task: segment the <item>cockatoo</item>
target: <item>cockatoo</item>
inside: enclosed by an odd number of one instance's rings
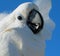
[[[46,5],[47,7],[43,10],[44,4],[43,6],[41,5],[40,4],[41,8],[39,8],[39,6],[34,3],[30,2],[25,2],[27,3],[24,3],[18,6],[13,12],[9,14],[1,20],[0,21],[0,56],[44,56],[45,48],[45,40],[49,39],[49,37],[50,37],[52,32],[54,28],[54,24],[52,20],[50,18],[49,20],[49,15],[47,14],[50,14],[46,12],[50,9],[49,8],[48,6],[50,5]],[[43,11],[45,10],[47,9],[47,11]]]

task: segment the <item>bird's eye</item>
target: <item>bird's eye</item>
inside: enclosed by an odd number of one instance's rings
[[[20,16],[16,17],[19,19],[17,20],[22,20],[22,17]]]

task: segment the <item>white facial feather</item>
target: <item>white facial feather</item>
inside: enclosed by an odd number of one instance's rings
[[[43,0],[37,0],[34,2],[38,5],[36,6],[34,3],[30,2],[24,3],[17,7],[12,13],[8,14],[8,16],[4,17],[3,15],[4,19],[0,21],[0,56],[44,56],[45,48],[45,40],[50,39],[52,33],[55,26],[53,21],[49,18],[49,13],[51,5],[50,3],[52,2],[50,0],[46,0],[46,2]],[[39,10],[42,15],[44,22],[44,26],[42,30],[43,31],[41,31],[37,34],[33,34],[30,28],[28,27],[26,23],[28,18],[29,13],[32,9],[36,9],[38,12]],[[35,17],[35,20],[32,21],[35,23],[39,23],[40,22],[38,18],[37,21]],[[23,17],[22,18],[22,20],[19,20],[18,17],[19,16]],[[42,3],[39,3],[40,2]]]

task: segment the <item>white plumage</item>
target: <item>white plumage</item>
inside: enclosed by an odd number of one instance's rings
[[[47,8],[47,11],[46,11],[43,7],[45,6],[43,4],[40,4],[40,8],[37,4],[37,7],[34,3],[30,2],[26,2],[28,3],[24,3],[17,7],[13,12],[9,14],[0,21],[0,56],[44,56],[45,48],[45,40],[47,39],[51,39],[48,37],[50,37],[52,32],[54,28],[54,24],[52,20],[50,19],[49,18],[49,13],[50,12],[46,12],[49,11],[50,9],[49,8],[49,4],[48,6],[46,5],[48,4],[44,3],[46,7],[47,6],[46,8]],[[40,11],[40,12],[42,15],[44,22],[43,29],[39,32],[36,34],[35,35],[27,25],[26,23],[28,18],[29,12],[33,9],[34,9],[38,11]],[[41,20],[40,22],[38,18],[36,21],[36,19],[31,22],[36,23],[41,23]],[[22,18],[23,19],[19,18],[18,20],[18,16],[21,16]],[[46,0],[46,1],[50,3],[50,1]],[[42,0],[40,1],[43,2]]]

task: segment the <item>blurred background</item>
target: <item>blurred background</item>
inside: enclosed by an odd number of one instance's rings
[[[49,15],[51,19],[55,22],[56,26],[54,31],[52,35],[52,39],[48,41],[46,41],[46,45],[45,56],[60,56],[60,0],[52,0],[52,8]],[[8,12],[9,13],[13,11],[17,6],[24,2],[33,1],[31,0],[0,0],[0,13],[4,12]]]

